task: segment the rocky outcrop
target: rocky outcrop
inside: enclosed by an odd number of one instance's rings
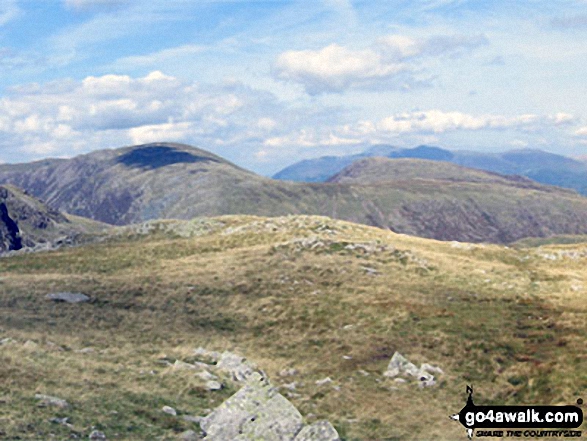
[[[408,360],[398,352],[395,352],[391,359],[386,371],[382,374],[386,377],[392,378],[402,376],[411,377],[418,380],[420,387],[430,387],[436,385],[436,380],[432,373],[442,374],[444,372],[439,368],[426,363],[422,364],[420,368]]]
[[[22,240],[18,226],[14,220],[9,216],[8,209],[5,203],[1,202],[0,205],[0,252],[18,250],[22,248]],[[0,188],[0,201],[2,198],[2,188]]]
[[[70,219],[67,215],[49,207],[39,200],[13,186],[0,186],[0,253],[5,253],[11,251],[25,250],[50,249],[65,245],[69,245],[77,243],[81,240],[81,236],[87,233],[97,233],[104,230],[106,226],[97,222],[74,217]]]
[[[228,351],[221,353],[199,348],[193,352],[201,361],[189,366],[200,369],[208,363],[206,372],[213,371],[215,375],[227,377],[225,381],[238,385],[242,385],[240,389],[212,412],[199,420],[205,440],[214,441],[233,440],[237,441],[252,440],[275,441],[336,441],[340,439],[337,432],[329,422],[323,421],[306,426],[302,416],[295,406],[274,387],[265,373],[243,357]],[[172,366],[185,365],[177,362]]]

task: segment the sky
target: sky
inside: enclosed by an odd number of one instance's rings
[[[536,148],[570,156],[587,154],[587,0],[389,0],[385,1],[323,0],[143,0],[0,0],[0,162],[25,162],[50,157],[70,157],[95,150],[162,141],[182,142],[213,152],[249,169],[268,176],[299,160],[313,157],[357,153],[376,143],[407,147],[425,144],[456,150],[494,152],[524,148]]]

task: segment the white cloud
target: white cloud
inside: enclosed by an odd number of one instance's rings
[[[484,36],[467,37],[458,35],[448,36],[437,36],[424,39],[416,39],[403,35],[390,35],[378,39],[372,46],[358,50],[335,44],[316,50],[296,50],[283,52],[277,58],[273,66],[273,75],[279,79],[301,84],[310,95],[331,92],[341,92],[350,88],[395,88],[410,89],[417,84],[427,84],[430,80],[430,76],[423,76],[419,73],[426,58],[437,57],[442,55],[456,57],[488,42]]]
[[[419,132],[428,133],[443,133],[448,131],[463,130],[471,130],[516,128],[527,127],[539,121],[539,116],[530,114],[508,117],[501,115],[489,115],[475,116],[459,112],[446,112],[434,109],[428,111],[400,113],[383,119],[377,124],[378,129],[386,132],[403,133]]]
[[[133,144],[142,144],[164,140],[169,141],[184,141],[189,139],[193,128],[191,122],[185,122],[175,123],[172,122],[168,123],[152,125],[147,125],[133,128],[129,130],[129,133]]]
[[[325,92],[339,92],[352,86],[367,86],[373,83],[391,79],[394,76],[408,69],[403,63],[386,62],[380,54],[371,49],[367,49],[355,51],[339,45],[333,44],[316,51],[309,50],[284,52],[278,58],[274,66],[274,73],[277,78],[303,84],[309,94],[314,94]]]
[[[578,136],[587,136],[587,126],[585,127],[580,128],[574,132]]]

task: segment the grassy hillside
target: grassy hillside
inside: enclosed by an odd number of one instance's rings
[[[48,160],[26,165],[0,165],[0,181],[18,185],[46,201],[51,206],[69,213],[119,225],[161,218],[172,219],[190,219],[194,217],[236,214],[267,216],[280,216],[294,214],[321,215],[383,228],[396,232],[443,240],[505,243],[528,237],[545,237],[561,234],[587,234],[587,199],[571,191],[537,184],[524,178],[512,178],[437,162],[414,159],[396,160],[365,160],[347,170],[357,170],[357,176],[341,175],[336,183],[302,183],[279,181],[258,176],[205,151],[184,145],[162,143],[95,152],[68,160]],[[390,171],[397,177],[391,181],[386,177]],[[361,172],[361,165],[371,165]]]
[[[373,184],[391,181],[398,181],[420,179],[460,182],[492,183],[504,185],[511,185],[522,184],[526,187],[533,188],[543,188],[544,186],[539,185],[529,179],[518,176],[508,176],[459,166],[451,163],[421,159],[393,159],[381,157],[359,159],[330,178],[327,182],[365,184]]]
[[[587,395],[586,351],[587,309],[585,301],[587,244],[517,249],[421,239],[322,217],[299,216],[278,218],[227,216],[213,219],[155,222],[117,229],[107,241],[88,246],[0,259],[0,429],[6,439],[66,439],[73,433],[85,439],[94,427],[105,432],[109,439],[176,439],[178,432],[198,426],[183,419],[182,415],[205,415],[235,390],[206,391],[190,372],[169,367],[175,360],[192,361],[195,347],[239,352],[258,364],[278,386],[295,381],[298,388],[288,397],[309,420],[330,419],[345,440],[464,440],[464,429],[447,417],[464,406],[466,384],[474,384],[477,404],[570,404]],[[436,387],[420,389],[413,383],[399,383],[381,376],[395,350],[417,364],[428,362],[445,370]],[[93,301],[75,305],[53,303],[44,299],[46,293],[65,290],[86,293]],[[37,407],[36,392],[62,398],[70,402],[70,408]],[[178,409],[177,418],[160,412],[164,404]],[[294,368],[299,372],[291,377],[280,377],[281,370]],[[49,420],[68,416],[70,427]],[[334,381],[318,386],[315,382],[327,377]]]

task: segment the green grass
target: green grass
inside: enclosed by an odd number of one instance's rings
[[[174,439],[181,431],[198,428],[182,419],[181,414],[204,415],[237,389],[207,392],[192,374],[167,368],[161,361],[192,360],[191,352],[198,346],[238,352],[257,363],[277,385],[296,381],[299,385],[291,400],[309,420],[329,419],[346,440],[397,440],[462,439],[463,429],[447,417],[464,406],[466,384],[474,384],[477,404],[572,404],[587,393],[586,353],[587,315],[584,299],[585,267],[582,259],[546,260],[539,253],[585,249],[583,244],[561,247],[508,249],[497,246],[455,248],[451,244],[398,235],[386,231],[318,217],[265,218],[229,216],[213,220],[215,227],[182,239],[171,230],[142,235],[122,234],[114,240],[89,246],[0,259],[0,338],[11,337],[17,342],[0,346],[0,427],[6,439],[67,438],[72,432],[86,438],[94,427],[104,431],[110,439]],[[428,362],[444,369],[436,388],[424,389],[383,379],[382,374],[395,350],[417,364]],[[81,291],[92,297],[92,302],[79,305],[54,304],[43,299],[47,292],[60,290]],[[53,395],[70,401],[71,409],[37,408],[34,393]],[[72,428],[49,422],[52,417],[70,417]],[[171,417],[160,412],[163,404],[176,408],[181,417]],[[298,376],[281,378],[278,373],[287,367],[299,370]],[[333,385],[316,386],[314,381],[330,376]],[[90,346],[95,352],[76,352]]]

